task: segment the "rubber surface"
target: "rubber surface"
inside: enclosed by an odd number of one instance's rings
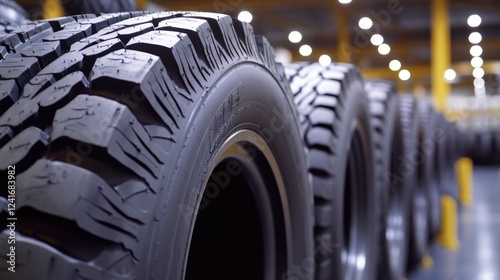
[[[61,3],[66,11],[67,14],[72,15],[80,14],[84,14],[91,13],[89,14],[112,13],[119,12],[134,11],[137,9],[135,0],[61,0]]]
[[[282,69],[273,62],[273,49],[264,37],[254,38],[252,27],[223,15],[207,13],[166,12],[160,13],[128,12],[98,16],[86,15],[53,19],[20,26],[0,40],[0,175],[4,183],[9,166],[16,166],[16,274],[8,271],[7,255],[9,231],[4,223],[0,224],[0,279],[181,279],[185,272],[190,236],[203,187],[202,182],[214,152],[231,133],[244,128],[272,136],[268,141],[278,160],[277,165],[286,176],[282,191],[287,199],[283,206],[294,234],[287,242],[293,252],[288,252],[288,263],[280,269],[290,269],[287,265],[301,266],[304,260],[312,256],[312,197],[306,174],[300,170],[306,163],[291,94]],[[6,221],[6,188],[0,190],[1,221]]]
[[[419,151],[421,152],[423,164],[419,166],[418,173],[418,184],[427,186],[429,206],[429,240],[435,236],[439,231],[441,222],[440,181],[442,176],[440,162],[440,150],[441,144],[446,136],[445,132],[438,127],[438,116],[432,107],[431,103],[427,101],[420,101],[418,104],[419,120]],[[409,263],[411,266],[415,265],[414,261]]]
[[[357,69],[349,64],[332,64],[325,68],[316,63],[294,63],[285,67],[294,94],[306,145],[309,156],[309,171],[313,179],[315,207],[315,225],[314,229],[316,250],[316,279],[375,279],[378,249],[378,229],[379,209],[377,208],[379,196],[377,186],[374,182],[372,145],[368,98],[364,90],[363,82]],[[355,264],[347,264],[348,260],[343,260],[342,251],[346,248],[349,238],[342,228],[347,227],[344,215],[352,210],[357,213],[355,219],[347,222],[357,225],[355,229],[356,239],[353,243],[364,259],[363,264],[355,268]],[[359,190],[357,184],[351,185],[351,190],[346,189],[351,182],[347,178],[349,149],[355,150],[365,157],[356,164],[363,166],[364,170],[351,170],[360,181],[365,180],[367,189]],[[345,198],[347,192],[354,192],[362,202],[355,203],[354,209],[347,209]],[[355,138],[353,128],[355,123],[361,133],[363,152],[359,146],[351,147],[351,140]],[[350,267],[350,271],[343,271],[345,267]]]
[[[408,184],[405,184],[406,175],[405,147],[401,114],[399,108],[399,101],[394,82],[382,80],[368,80],[364,85],[370,101],[370,111],[373,128],[373,135],[376,175],[381,195],[379,206],[381,210],[380,221],[380,252],[378,260],[378,279],[402,279],[406,268],[406,259],[408,244],[409,191]]]
[[[426,253],[429,241],[431,206],[432,201],[430,197],[431,189],[432,185],[424,178],[424,174],[425,165],[429,159],[429,154],[432,153],[428,143],[436,141],[435,136],[426,134],[421,130],[422,124],[420,123],[419,110],[415,96],[408,94],[402,94],[399,98],[405,137],[405,141],[407,148],[405,155],[405,159],[407,163],[408,173],[406,185],[410,192],[410,203],[411,207],[409,213],[410,220],[409,231],[408,265],[411,266],[418,264]]]

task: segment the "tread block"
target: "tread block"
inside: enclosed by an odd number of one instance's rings
[[[85,76],[82,72],[75,72],[66,76],[38,94],[30,96],[30,98],[23,98],[9,109],[7,113],[0,117],[0,125],[15,127],[35,125],[36,118],[36,126],[42,129],[50,125],[57,109],[61,108],[68,103],[75,97],[82,92],[88,87],[89,83]]]
[[[149,54],[131,50],[120,50],[98,59],[91,74],[92,90],[102,90],[114,92],[119,88],[121,93],[128,94],[127,99],[131,98],[136,103],[129,106],[143,124],[159,124],[166,125],[172,135],[179,127],[177,121],[180,117],[184,117],[185,105],[189,100],[175,87],[167,74],[166,69],[159,57]],[[146,99],[148,103],[148,107],[142,106],[140,101]],[[129,88],[130,92],[123,90]]]
[[[14,52],[21,46],[22,42],[18,35],[14,33],[7,33],[9,34],[2,35],[0,38],[0,45],[2,45],[6,47],[8,52],[10,53]]]
[[[16,136],[4,146],[0,150],[0,157],[2,160],[0,163],[0,170],[5,171],[9,165],[16,165],[16,169],[18,172],[26,169],[38,158],[44,154],[49,142],[49,135],[35,127],[29,127]]]
[[[82,53],[78,52],[69,52],[64,54],[60,57],[47,66],[47,67],[40,71],[39,75],[49,75],[47,74],[54,75],[55,79],[60,79],[69,73],[82,70],[83,68],[83,60],[84,58]]]
[[[214,37],[213,37],[211,28],[209,24],[206,20],[195,18],[175,18],[173,19],[165,20],[159,23],[156,30],[172,31],[186,33],[189,37],[194,45],[195,52],[197,50],[198,57],[204,61],[206,65],[210,67],[212,70],[221,68],[229,63],[226,56],[219,56],[222,47],[216,42]]]
[[[124,247],[133,251],[137,251],[137,241],[149,223],[148,219],[149,213],[154,205],[155,195],[148,191],[148,187],[137,181],[129,181],[121,185],[119,189],[126,189],[130,192],[123,197],[100,177],[85,169],[67,163],[50,161],[46,159],[40,159],[32,166],[17,177],[18,203],[17,208],[30,207],[44,213],[61,217],[76,222],[83,229],[99,237],[113,242],[122,243]],[[141,200],[145,200],[142,204],[147,205],[147,208],[135,206],[131,201],[133,196],[139,196]]]
[[[20,99],[28,98],[30,99],[34,97],[34,96],[51,85],[56,82],[55,78],[52,75],[49,74],[45,75],[38,75],[31,79],[30,81],[24,88]]]
[[[12,129],[10,127],[2,126],[4,127],[0,127],[0,147],[2,147],[7,143],[14,137],[14,133]]]
[[[163,65],[168,67],[171,76],[176,74],[177,78],[174,77],[174,82],[177,82],[177,85],[183,87],[185,84],[187,90],[194,94],[203,90],[203,83],[206,79],[199,69],[195,67],[197,58],[195,58],[193,52],[189,51],[192,47],[192,43],[187,35],[179,32],[165,31],[158,31],[150,32],[134,38],[127,44],[127,48],[132,50],[143,51],[153,54],[161,58]]]
[[[7,58],[0,63],[0,79],[15,79],[19,86],[23,86],[27,84],[31,78],[37,74],[40,70],[40,66],[37,58],[25,58],[11,57]]]
[[[315,108],[308,117],[313,127],[314,126],[319,126],[326,127],[331,129],[332,127],[333,122],[334,124],[336,118],[335,114],[332,110],[320,107],[319,108]]]
[[[107,249],[96,258],[96,262],[103,263],[109,263],[108,271],[104,272],[90,263],[84,262],[64,254],[43,242],[25,236],[18,232],[16,235],[16,260],[17,264],[16,269],[16,279],[32,279],[33,275],[33,268],[37,273],[37,280],[68,279],[86,279],[101,280],[116,279],[122,276],[116,271],[125,271],[134,265],[133,259],[129,252],[118,248]],[[12,279],[13,272],[7,270],[8,266],[6,256],[0,256],[0,279]],[[7,252],[9,244],[7,242],[9,234],[7,230],[0,233],[0,252]]]
[[[229,55],[231,59],[238,57],[245,57],[246,53],[239,40],[235,30],[233,27],[234,24],[232,18],[229,16],[215,13],[203,12],[190,12],[183,16],[189,18],[197,18],[207,20],[212,29],[214,35],[216,40],[217,40],[224,50],[220,55]]]
[[[63,30],[56,32],[43,39],[44,42],[48,42],[59,41],[61,42],[61,47],[65,50],[69,50],[72,44],[77,42],[82,39],[86,37],[86,32],[84,28],[80,30],[78,29]]]
[[[49,23],[53,30],[57,31],[61,30],[67,25],[75,22],[75,19],[71,17],[59,17],[57,18],[53,18],[45,20],[41,20],[34,23],[42,23],[46,22]]]
[[[18,35],[22,42],[35,41],[41,39],[54,31],[48,22],[43,22],[41,23],[29,23],[25,25],[22,25],[13,30],[13,33],[15,33]]]
[[[85,74],[89,75],[97,59],[106,55],[114,51],[125,48],[124,44],[117,38],[112,39],[98,43],[98,44],[91,46],[87,48],[81,52],[84,56],[84,63],[83,70]]]
[[[9,107],[13,105],[19,98],[20,94],[19,88],[15,80],[11,79],[12,80],[0,80],[0,116],[5,113]]]
[[[25,57],[36,57],[39,61],[42,67],[45,67],[53,61],[62,55],[62,52],[60,42],[54,41],[55,42],[33,43],[27,47],[22,50],[21,55]]]
[[[66,106],[58,110],[53,122],[52,133],[52,138],[54,142],[60,139],[72,139],[73,141],[86,143],[92,145],[89,157],[97,157],[102,158],[106,153],[141,178],[147,182],[152,191],[156,193],[154,182],[159,178],[165,154],[152,140],[146,129],[140,124],[127,107],[114,101],[97,96],[79,95]]]
[[[128,27],[118,31],[118,36],[122,42],[126,44],[133,38],[137,36],[154,30],[154,27],[152,23],[145,23],[139,25]]]

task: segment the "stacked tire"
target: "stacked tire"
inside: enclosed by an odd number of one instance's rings
[[[303,279],[311,279],[315,269],[308,264],[313,255],[312,218],[313,203],[302,140],[290,89],[281,66],[274,63],[273,50],[265,38],[255,37],[251,26],[224,15],[207,13],[167,12],[161,13],[125,12],[94,17],[89,15],[59,18],[25,24],[0,38],[3,52],[0,59],[0,174],[2,185],[0,192],[0,279],[200,279],[268,279],[300,273]],[[17,218],[16,222],[4,223],[12,216]]]
[[[380,80],[364,82],[355,66],[335,63],[325,67],[315,63],[296,63],[284,66],[274,63],[273,49],[265,38],[253,35],[252,26],[219,14],[184,12],[125,12],[99,16],[83,15],[29,23],[16,28],[0,38],[1,45],[8,46],[0,59],[0,174],[5,186],[16,186],[0,190],[0,219],[5,222],[9,216],[16,216],[15,227],[0,223],[0,279],[287,279],[398,280],[419,263],[433,237],[439,232],[441,194],[453,193],[454,183],[450,183],[454,160],[460,155],[455,128],[428,104],[397,93],[394,83]],[[15,251],[16,274],[11,272],[9,253]],[[15,237],[15,248],[10,247],[13,233]]]

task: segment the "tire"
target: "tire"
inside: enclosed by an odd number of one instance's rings
[[[430,215],[429,211],[431,202],[430,197],[430,185],[424,180],[424,164],[426,164],[426,158],[427,152],[423,146],[427,142],[433,142],[434,138],[428,139],[431,141],[425,141],[422,131],[420,131],[419,114],[417,102],[414,96],[409,94],[404,94],[399,97],[403,125],[404,129],[405,149],[405,158],[407,165],[406,188],[410,190],[410,209],[409,213],[410,219],[409,243],[408,260],[408,267],[412,268],[419,264],[427,249],[429,239]]]
[[[29,16],[27,12],[20,6],[14,1],[8,0],[0,0],[0,33],[4,32],[7,33],[10,31],[9,25],[15,26],[21,24],[25,22]]]
[[[12,34],[28,39],[0,62],[1,91],[9,93],[0,107],[0,176],[5,179],[10,165],[16,168],[16,262],[16,274],[8,271],[7,257],[9,229],[2,223],[0,238],[0,279],[196,279],[201,274],[208,279],[273,279],[299,272],[305,279],[311,279],[314,272],[309,263],[313,256],[313,198],[306,169],[307,163],[292,96],[281,66],[274,63],[273,50],[265,38],[253,36],[252,27],[223,15],[210,13],[170,12],[147,14],[132,12],[90,17],[68,17],[23,26]],[[5,208],[7,189],[0,193],[1,209]]]
[[[439,118],[437,114],[432,107],[430,102],[420,101],[418,107],[420,124],[419,143],[419,151],[424,153],[424,160],[423,164],[419,165],[418,174],[418,182],[419,186],[427,186],[429,207],[429,231],[428,235],[430,241],[440,230],[441,219],[440,184],[442,175],[441,157],[440,155],[442,144],[446,135],[438,126]],[[410,265],[414,264],[411,257],[410,258]]]
[[[375,279],[378,249],[378,227],[379,211],[378,207],[379,191],[375,182],[371,129],[368,100],[364,88],[363,82],[357,69],[349,64],[332,64],[326,68],[316,63],[296,63],[286,67],[286,72],[289,78],[304,134],[304,138],[309,156],[309,171],[313,179],[315,210],[315,225],[314,229],[316,249],[316,279]]]
[[[380,226],[379,242],[380,246],[378,262],[377,279],[392,280],[401,280],[405,273],[408,247],[409,225],[409,189],[406,183],[405,174],[401,174],[401,168],[404,163],[405,144],[403,132],[402,117],[399,107],[395,84],[389,81],[373,80],[365,82],[365,88],[370,101],[370,112],[373,132],[376,178],[381,197],[379,198],[380,216],[379,222]]]
[[[455,173],[454,166],[456,158],[456,149],[455,151],[456,144],[455,137],[456,137],[453,133],[452,124],[445,119],[444,115],[441,121],[442,128],[446,135],[443,145],[444,151],[444,167],[443,165],[444,173],[444,177],[442,181],[442,194],[448,195],[452,197],[456,200],[458,200],[458,188],[455,177]]]
[[[135,0],[72,0],[61,0],[61,4],[62,4],[67,14],[72,15],[81,14],[85,14],[89,13],[92,14],[111,13],[129,11],[134,11],[137,9]]]

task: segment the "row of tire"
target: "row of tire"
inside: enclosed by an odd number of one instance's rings
[[[467,144],[466,155],[472,159],[475,164],[490,165],[500,165],[500,131],[494,130],[492,131],[475,131],[467,132],[466,140]]]
[[[336,262],[336,256],[323,257],[317,264],[316,279],[373,279],[372,275],[378,275],[376,279],[402,279],[408,269],[416,268],[427,251],[429,243],[440,230],[440,196],[447,193],[457,198],[457,188],[454,176],[454,163],[463,153],[463,144],[455,124],[446,121],[445,117],[433,109],[430,102],[418,101],[410,94],[397,94],[395,84],[389,81],[374,80],[363,82],[358,72],[353,66],[338,64],[323,67],[318,64],[296,63],[286,67],[304,133],[304,138],[309,154],[309,170],[313,178],[316,220],[315,233],[316,245],[320,246],[325,234],[333,238],[344,235],[348,241],[343,247],[342,262]],[[336,213],[344,213],[344,217],[330,218]],[[362,258],[366,258],[365,267],[359,265]],[[327,263],[337,263],[343,267],[333,267]],[[325,190],[335,185],[332,194]],[[338,227],[343,224],[346,228]]]
[[[16,225],[16,273],[11,273],[8,265],[12,230],[2,223],[0,238],[0,279],[147,279],[160,277],[164,279],[287,279],[401,279],[408,269],[416,266],[439,231],[440,219],[440,196],[445,193],[457,197],[452,164],[465,150],[459,131],[428,103],[397,92],[393,83],[385,81],[364,81],[353,65],[335,63],[325,67],[315,63],[298,63],[282,66],[274,62],[273,49],[264,37],[254,36],[252,26],[219,14],[188,12],[129,12],[98,16],[86,15],[61,18],[25,24],[0,37],[0,43],[5,47],[0,63],[0,172],[3,179],[16,174],[15,200],[19,221]],[[257,254],[248,254],[237,249],[256,241],[257,228],[239,231],[247,239],[237,244],[232,229],[252,224],[252,219],[238,217],[239,211],[220,211],[217,215],[234,215],[233,223],[239,226],[206,223],[201,235],[210,237],[206,243],[217,245],[192,252],[199,244],[197,228],[205,213],[201,204],[226,189],[232,173],[239,188],[248,184],[254,194],[263,229],[262,244],[266,244],[264,263]],[[10,189],[0,189],[0,218],[6,221],[13,193]],[[237,170],[258,174],[251,183],[245,183]],[[244,256],[223,255],[226,249]],[[308,269],[310,257],[314,260],[314,269]],[[222,270],[236,273],[219,275]]]

